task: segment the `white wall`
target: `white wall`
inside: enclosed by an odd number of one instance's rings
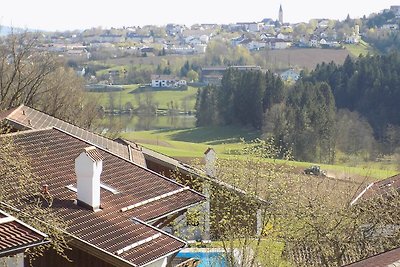
[[[145,266],[147,267],[166,267],[167,265],[167,257],[166,257],[164,258],[163,258],[159,260],[148,265]]]
[[[12,257],[8,257],[0,258],[0,266],[11,267],[24,267],[24,257],[23,253],[20,253]]]

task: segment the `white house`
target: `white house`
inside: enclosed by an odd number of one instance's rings
[[[200,54],[204,54],[206,51],[207,45],[205,44],[199,44],[194,46],[195,53]]]
[[[152,83],[151,81],[151,86],[154,88],[176,88],[182,86],[186,86],[187,84],[188,83],[184,80],[179,80],[177,77],[169,75],[152,75],[151,77]]]
[[[266,42],[252,41],[250,42],[246,45],[247,49],[252,51],[255,50],[259,50],[265,48],[267,46]]]
[[[296,71],[293,69],[289,69],[280,74],[281,79],[285,81],[296,81],[300,78],[300,74]]]
[[[291,46],[291,42],[283,40],[284,39],[280,39],[274,38],[276,39],[271,39],[266,42],[266,46],[270,48],[271,49],[285,49],[290,47]]]
[[[98,37],[98,38],[100,42],[118,43],[125,42],[125,37],[123,35],[111,34],[103,34]]]
[[[200,39],[200,40],[203,44],[207,44],[209,42],[210,38],[208,35],[201,35],[199,39]]]
[[[355,44],[359,43],[361,38],[360,37],[359,35],[352,35],[350,36],[346,36],[345,42],[349,44]]]

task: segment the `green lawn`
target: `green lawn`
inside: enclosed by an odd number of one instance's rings
[[[202,158],[205,150],[209,147],[213,147],[217,153],[219,158],[228,158],[230,153],[233,151],[241,149],[244,145],[239,141],[242,137],[246,140],[252,140],[260,136],[260,132],[255,131],[251,129],[245,129],[233,126],[228,126],[224,127],[204,127],[191,129],[177,130],[159,130],[124,133],[121,135],[127,139],[133,140],[146,147],[175,158]],[[357,166],[335,165],[319,164],[321,168],[328,171],[328,176],[330,171],[336,174],[340,174],[340,178],[346,179],[349,177],[356,175],[360,181],[364,178],[373,179],[382,179],[394,175],[398,173],[394,164],[382,166],[375,164],[366,164]],[[290,165],[298,169],[303,169],[315,163],[290,161],[276,160],[275,161]]]
[[[367,55],[368,53],[372,54],[376,53],[375,52],[374,48],[364,41],[361,40],[360,43],[356,44],[348,44],[344,45],[347,50],[349,51],[352,56],[357,57],[360,55]]]
[[[172,100],[174,105],[178,105],[179,110],[193,111],[195,105],[197,90],[197,88],[189,86],[187,90],[183,91],[166,90],[164,91],[156,91],[151,93],[152,97],[152,102],[158,104],[158,109],[167,109]],[[110,105],[110,98],[114,96],[114,102],[117,109],[121,105],[122,108],[124,108],[126,103],[130,102],[134,107],[138,107],[139,98],[143,103],[147,97],[145,92],[137,93],[133,92],[138,89],[139,85],[128,85],[124,86],[124,90],[119,92],[88,92],[89,95],[99,101],[99,104],[108,109]]]

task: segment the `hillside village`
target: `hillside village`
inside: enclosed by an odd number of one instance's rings
[[[309,22],[303,22],[295,24],[284,23],[284,12],[281,5],[279,12],[279,19],[266,18],[259,22],[239,22],[227,25],[207,24],[197,24],[192,26],[173,24],[169,24],[164,27],[157,26],[131,27],[104,29],[98,28],[88,29],[81,32],[68,32],[44,33],[43,37],[45,42],[44,49],[66,55],[79,55],[91,58],[91,51],[98,49],[110,49],[115,53],[114,58],[124,54],[132,54],[141,55],[145,53],[157,55],[161,53],[172,54],[198,54],[205,53],[208,42],[216,38],[228,41],[234,46],[240,45],[251,51],[263,49],[286,49],[292,47],[306,47],[337,48],[346,43],[352,44],[360,42],[361,38],[368,29],[356,20],[344,28],[339,25],[338,21],[327,19],[314,19]],[[390,20],[378,26],[382,29],[398,30],[399,28],[397,20]],[[389,12],[396,14],[396,19],[400,16],[400,6],[391,6],[390,9],[381,12],[385,13]]]
[[[240,22],[225,25],[209,24],[184,25],[174,24],[168,24],[164,26],[128,26],[121,28],[112,28],[108,29],[94,28],[81,31],[51,32],[41,34],[40,49],[54,53],[69,60],[80,75],[88,77],[89,83],[103,82],[110,83],[120,83],[112,77],[129,77],[129,72],[118,70],[114,73],[110,72],[109,77],[96,75],[90,63],[109,59],[120,60],[131,58],[175,56],[179,57],[192,56],[203,56],[211,43],[217,41],[228,45],[233,48],[243,47],[251,53],[270,50],[305,49],[309,48],[330,49],[344,49],[346,45],[359,45],[363,46],[362,41],[368,39],[371,34],[377,34],[381,31],[383,36],[398,31],[400,6],[392,6],[388,9],[364,18],[356,19],[347,18],[342,21],[338,21],[327,19],[315,19],[305,22],[290,24],[285,22],[284,10],[281,5],[276,18],[265,18],[258,22]],[[279,69],[278,73],[289,71],[282,76],[287,80],[292,80],[296,78],[304,67],[289,64],[285,69]],[[136,78],[137,82],[141,79],[142,83],[151,83],[150,74],[142,78]],[[227,64],[222,62],[210,63],[217,68]],[[213,66],[203,64],[200,68],[207,68]],[[202,76],[200,69],[195,69],[198,75]],[[191,82],[187,77],[183,77],[187,82]],[[170,74],[167,72],[151,74]],[[168,77],[171,79],[180,80],[175,77]],[[107,78],[108,82],[103,80]]]
[[[294,24],[286,23],[284,8],[281,4],[275,18],[265,18],[258,22],[240,22],[224,25],[212,24],[149,26],[129,26],[109,29],[95,28],[77,31],[10,34],[1,38],[0,67],[0,267],[205,267],[262,267],[266,266],[381,267],[396,266],[400,261],[400,213],[400,174],[396,156],[400,156],[400,120],[396,114],[400,97],[400,55],[393,37],[400,34],[400,6],[394,6],[363,18],[345,18],[342,22],[324,18]],[[99,120],[120,120],[116,115],[136,115],[155,116],[161,110],[172,117],[182,114],[196,118],[196,128],[174,130],[167,141],[168,129],[157,129],[151,133],[114,133],[112,128],[100,127]],[[338,59],[327,62],[318,62],[311,68],[294,64],[288,53],[286,66],[268,58],[270,51],[316,52],[339,51]],[[185,94],[182,101],[165,99],[168,94]],[[323,175],[303,169],[311,163]],[[155,93],[161,93],[165,103],[155,101]],[[158,134],[156,138],[144,140],[145,134]],[[358,55],[349,53],[360,48],[365,49]],[[180,153],[179,157],[169,156],[170,151]],[[364,165],[356,166],[361,158]],[[135,108],[131,99],[137,99]]]

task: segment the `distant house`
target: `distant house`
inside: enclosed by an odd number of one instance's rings
[[[188,85],[186,84],[188,83],[184,80],[178,79],[177,77],[169,75],[152,75],[151,78],[151,86],[154,88],[175,88]]]
[[[197,44],[199,45],[195,45],[194,48],[195,53],[200,54],[204,54],[206,52],[207,46],[206,44]]]
[[[247,49],[251,51],[258,50],[265,48],[267,46],[266,42],[252,41],[250,42],[246,45]]]
[[[125,37],[123,35],[111,34],[103,34],[98,37],[99,42],[101,42],[118,43],[125,42]]]
[[[202,83],[209,85],[220,85],[224,73],[226,69],[226,67],[206,67],[201,69],[201,77],[200,79]]]
[[[382,29],[394,30],[398,30],[399,29],[399,25],[397,24],[384,24],[382,27]]]
[[[398,5],[392,5],[394,6],[390,6],[390,11],[394,12],[396,16],[396,18],[400,17],[400,6]]]
[[[167,24],[165,29],[167,34],[171,36],[175,36],[183,33],[185,26],[176,24]]]
[[[154,42],[154,38],[152,36],[148,35],[142,35],[134,33],[128,33],[126,36],[126,40],[131,42],[142,43],[152,43]]]
[[[361,39],[362,38],[358,35],[352,34],[354,35],[346,36],[345,41],[346,43],[351,44],[356,44],[360,42]]]
[[[243,34],[242,35],[236,38],[231,39],[231,42],[232,46],[235,46],[250,42],[251,40],[248,38]]]
[[[260,35],[260,39],[264,41],[271,39],[274,39],[275,37],[274,35],[267,33],[263,33]]]
[[[319,46],[319,42],[318,38],[314,36],[315,37],[312,37],[309,41],[309,46],[312,47],[317,47]]]
[[[274,38],[266,41],[266,47],[270,48],[271,49],[285,49],[290,47],[292,43],[289,41],[284,40],[282,39]]]
[[[188,55],[190,55],[195,54],[196,50],[192,46],[188,45],[172,45],[171,47],[170,45],[166,51],[169,54]]]
[[[243,22],[239,23],[235,23],[244,31],[253,32],[259,32],[263,27],[263,23],[253,22]]]
[[[300,78],[300,74],[296,71],[293,69],[289,69],[280,74],[281,79],[285,81],[296,81]]]

